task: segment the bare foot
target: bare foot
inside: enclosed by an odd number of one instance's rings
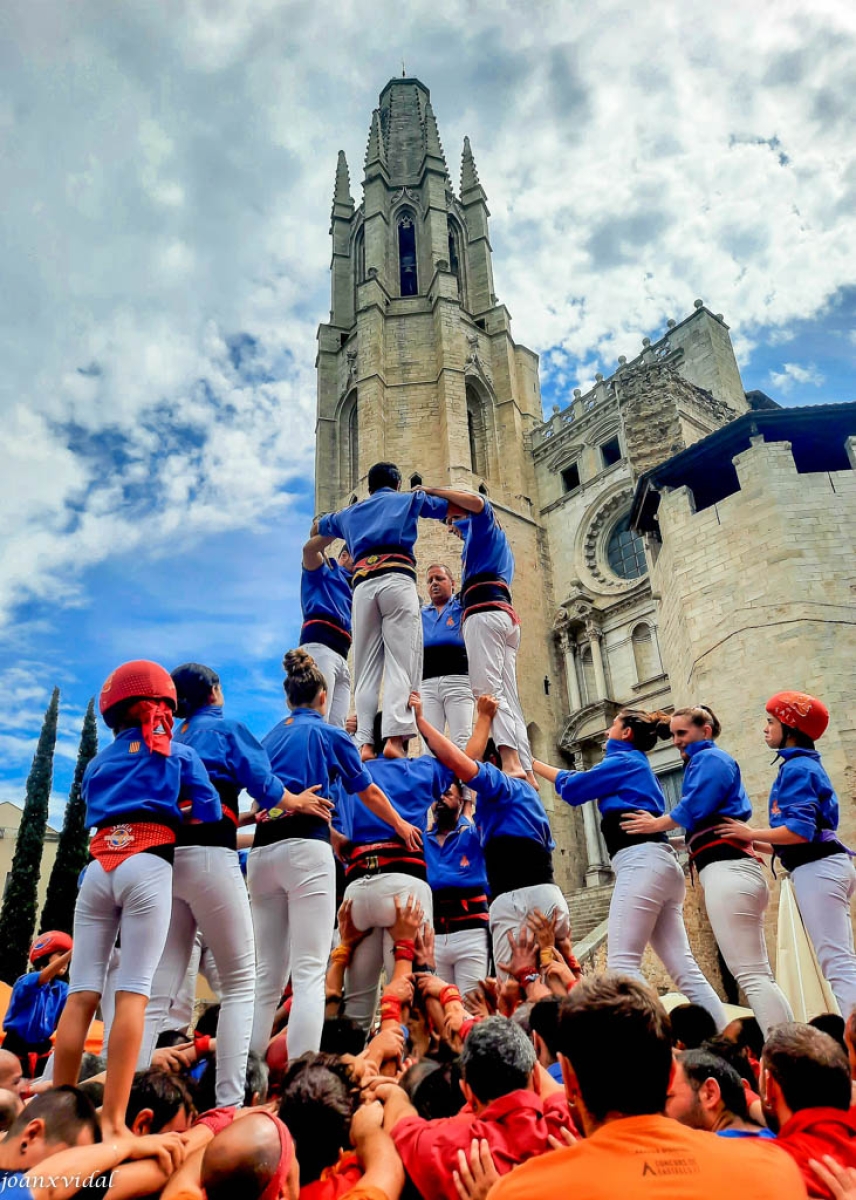
[[[370,744],[363,744],[360,748],[360,758],[363,763],[367,762],[376,758],[374,747]]]
[[[403,737],[389,737],[386,742],[383,753],[384,757],[401,759],[406,758],[406,751]]]

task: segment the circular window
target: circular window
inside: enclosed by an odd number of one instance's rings
[[[627,580],[635,579],[647,573],[647,566],[642,539],[629,529],[629,514],[616,523],[609,536],[607,547],[607,560],[610,568],[619,578]]]

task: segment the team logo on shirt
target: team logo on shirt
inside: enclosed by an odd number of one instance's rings
[[[773,799],[770,809],[770,814],[776,816],[780,815],[780,808],[777,800]]]
[[[181,726],[180,729],[180,733],[182,733],[186,732],[188,728],[189,722],[185,721]]]
[[[460,861],[461,868],[467,868],[471,865],[469,860],[467,856],[463,855]]]
[[[132,741],[129,745],[129,753],[136,753],[140,751],[141,747],[141,741]]]
[[[115,851],[120,851],[125,849],[133,843],[134,839],[131,826],[126,824],[113,826],[105,836],[105,844],[108,849]]]
[[[293,717],[289,717],[283,722],[287,726],[293,724],[294,719]]]
[[[454,627],[455,623],[455,618],[450,616],[447,620],[446,623],[449,628]]]

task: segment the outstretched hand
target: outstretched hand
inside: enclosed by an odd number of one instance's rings
[[[413,691],[410,695],[408,701],[408,707],[412,710],[417,721],[423,717],[423,703],[420,693]]]
[[[488,694],[483,694],[478,697],[477,704],[477,711],[478,715],[488,716],[491,720],[496,716],[500,706],[500,702],[495,696]]]
[[[537,963],[535,934],[525,925],[516,940],[511,930],[507,934],[507,938],[511,951],[511,955],[508,961],[496,963],[498,967],[507,974],[519,979],[523,975],[539,972]]]
[[[473,1139],[468,1157],[462,1149],[457,1151],[458,1169],[453,1171],[453,1181],[459,1197],[463,1200],[483,1200],[500,1177],[493,1160],[489,1144],[486,1139]]]

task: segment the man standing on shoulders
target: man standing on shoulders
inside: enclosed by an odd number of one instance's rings
[[[351,645],[352,588],[351,584],[353,563],[345,546],[333,562],[322,550],[327,540],[315,535],[304,544],[302,555],[301,588],[302,621],[300,647],[309,653],[324,676],[326,682],[327,698],[326,720],[330,724],[344,729],[350,702],[351,679],[347,660]]]
[[[461,749],[465,749],[472,731],[474,700],[469,678],[467,653],[461,626],[463,611],[457,597],[453,595],[455,581],[448,567],[441,564],[432,564],[427,571],[427,584],[430,602],[422,608],[424,654],[421,692],[426,720],[443,733],[448,724],[449,738]]]
[[[563,1200],[570,1195],[592,1200],[631,1197],[635,1200],[672,1200],[691,1196],[695,1200],[720,1200],[738,1185],[741,1195],[757,1200],[802,1200],[806,1193],[799,1171],[771,1140],[755,1139],[735,1141],[714,1137],[664,1117],[673,1064],[669,1019],[654,993],[636,980],[610,972],[581,980],[562,1004],[559,1026],[558,1050],[570,1107],[585,1136],[576,1144],[521,1165],[494,1187],[490,1200]]]
[[[449,508],[446,502],[419,490],[401,493],[401,473],[394,464],[383,462],[373,465],[368,474],[368,498],[336,513],[323,516],[312,529],[315,548],[321,551],[338,538],[344,538],[352,561],[355,702],[358,724],[356,739],[364,762],[375,755],[373,726],[382,680],[384,687],[383,728],[386,757],[406,757],[405,741],[416,733],[407,702],[411,691],[420,688],[422,671],[422,624],[416,582],[414,548],[420,516],[444,521]]]

